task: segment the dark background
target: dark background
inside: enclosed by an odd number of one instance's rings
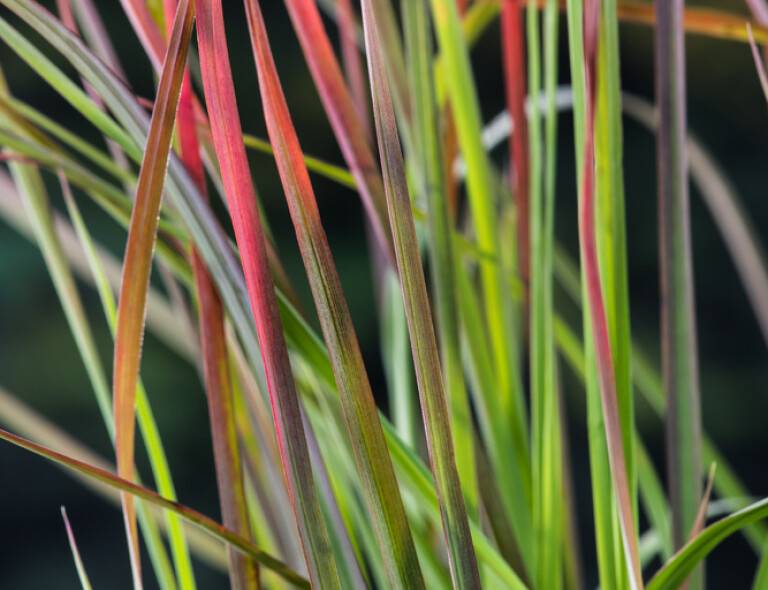
[[[768,409],[766,349],[730,258],[705,206],[692,190],[692,217],[704,424],[756,497],[768,494],[765,418]],[[59,513],[59,506],[66,505],[87,567],[96,588],[129,588],[129,568],[120,512],[52,465],[6,444],[0,444],[0,588],[21,589],[77,588],[78,584]],[[111,456],[107,437],[76,349],[37,248],[0,221],[0,384],[106,457]],[[687,55],[690,128],[709,146],[739,191],[757,232],[764,238],[768,212],[765,196],[768,116],[747,45],[688,36]],[[217,518],[218,511],[205,400],[196,370],[148,335],[142,373],[164,438],[180,500]],[[625,168],[633,335],[658,360],[658,286],[654,138],[630,121],[625,125]],[[385,390],[377,350],[378,334],[360,206],[351,192],[314,177],[321,210],[376,391]],[[262,2],[277,63],[305,152],[342,161],[281,1]],[[582,392],[565,368],[575,475],[588,588],[596,584]],[[252,59],[240,2],[226,1],[228,33],[243,125],[248,132],[265,135]],[[280,253],[311,310],[306,284],[273,162],[255,154],[252,158],[255,181],[276,232]],[[0,60],[14,92],[78,133],[94,132],[3,45]],[[649,98],[653,96],[653,33],[648,27],[621,26],[623,89]],[[575,193],[571,115],[561,116],[556,232],[572,253],[576,252]],[[152,98],[153,82],[148,63],[116,0],[98,1],[136,93]],[[492,26],[472,54],[486,120],[503,108],[498,27]],[[735,537],[713,554],[708,566],[711,587],[747,588],[757,560],[742,538]],[[88,286],[80,285],[107,369],[111,363],[111,344],[96,295]],[[82,201],[97,238],[121,255],[125,233]],[[638,405],[638,422],[663,474],[662,426],[643,404]],[[225,588],[225,578],[200,566],[199,588]],[[561,26],[561,83],[568,80],[565,28]],[[721,3],[720,7],[743,13],[742,4]],[[494,154],[500,163],[506,159],[502,149]]]

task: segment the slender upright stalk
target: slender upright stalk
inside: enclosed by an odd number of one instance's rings
[[[657,136],[659,225],[661,280],[662,369],[667,397],[667,428],[668,476],[672,509],[673,539],[676,549],[684,544],[694,524],[702,490],[701,445],[701,425],[690,224],[686,140],[686,92],[683,17],[684,0],[667,0],[656,4],[656,87],[659,124]],[[691,589],[701,588],[701,578],[695,575],[691,579]]]

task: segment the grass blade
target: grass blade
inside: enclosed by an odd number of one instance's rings
[[[67,515],[66,509],[62,505],[61,511],[70,547],[76,567],[80,584],[82,590],[93,590],[88,576],[82,561],[74,533]]]
[[[334,560],[315,490],[297,395],[278,314],[277,304],[267,263],[264,239],[256,203],[256,197],[246,159],[228,55],[220,0],[204,0],[198,4],[198,40],[206,99],[211,117],[213,138],[232,217],[236,239],[239,245],[268,384],[283,467],[312,582],[324,588],[338,587],[339,583]]]
[[[381,44],[376,17],[370,0],[363,2],[363,19],[376,127],[390,219],[406,311],[430,457],[440,500],[444,532],[449,548],[449,561],[454,585],[459,588],[479,588],[479,576],[454,457],[454,450],[442,377],[423,271],[420,260],[414,225],[392,102],[383,61]]]
[[[148,286],[162,193],[176,111],[192,29],[194,9],[188,0],[181,0],[174,26],[174,34],[164,63],[138,183],[124,260],[123,276],[119,299],[115,341],[113,384],[113,397],[118,474],[125,479],[132,479],[134,467],[135,405]],[[123,499],[125,522],[129,543],[135,587],[141,588],[140,557],[133,496],[125,495]]]
[[[585,83],[585,118],[583,126],[584,142],[583,170],[579,203],[579,224],[580,246],[593,334],[607,449],[613,486],[621,527],[623,550],[631,589],[642,589],[643,585],[637,545],[637,537],[623,443],[623,437],[616,395],[616,384],[609,327],[599,268],[596,230],[595,189],[595,142],[596,64],[598,44],[599,3],[595,0],[586,0],[584,11],[584,61],[582,65]]]
[[[546,103],[546,137],[543,131],[539,102],[542,74],[538,8],[533,3],[528,4],[527,15],[529,92],[534,106],[529,122],[530,206],[529,213],[530,247],[525,247],[530,257],[530,332],[532,473],[534,505],[533,510],[536,561],[533,576],[536,587],[560,589],[563,579],[563,555],[562,464],[561,418],[558,398],[553,331],[553,265],[556,145],[556,124],[555,91],[557,72],[557,6],[550,2],[545,10],[544,40]]]
[[[763,93],[765,96],[767,102],[768,100],[768,73],[766,73],[766,68],[762,58],[756,45],[753,31],[751,25],[747,24],[747,29],[751,51],[755,64],[756,69]]]
[[[417,587],[422,585],[419,565],[383,434],[372,392],[357,339],[320,217],[307,169],[303,162],[301,149],[275,67],[260,8],[256,0],[246,0],[247,15],[268,132],[274,148],[278,168],[328,349],[359,474],[363,481],[362,488],[388,576],[389,585],[394,588]]]
[[[526,294],[530,276],[529,189],[529,157],[528,122],[525,110],[526,84],[526,75],[523,20],[522,16],[523,4],[520,0],[502,0],[501,28],[507,108],[514,123],[515,131],[510,138],[510,161],[513,181],[512,183],[517,219],[518,259],[521,279],[526,286]]]
[[[479,249],[493,256],[498,256],[500,251],[496,212],[493,200],[496,190],[487,156],[481,140],[481,115],[466,44],[454,0],[431,0],[432,13],[446,74],[447,92],[453,109],[461,151],[467,165],[468,194],[473,226]],[[526,564],[531,564],[531,533],[530,510],[531,506],[530,471],[527,428],[523,395],[509,301],[505,296],[506,286],[498,266],[485,259],[480,264],[486,330],[490,338],[493,367],[501,400],[502,415],[497,418],[504,421],[512,433],[514,461],[507,467],[515,484],[504,492],[505,505]]]
[[[657,138],[662,324],[662,363],[665,388],[667,392],[667,436],[668,472],[672,510],[673,538],[677,549],[683,544],[694,523],[701,493],[701,438],[699,378],[698,373],[688,187],[687,178],[688,168],[685,142],[686,122],[686,107],[683,17],[683,1],[673,1],[657,4],[656,65],[659,124]],[[701,588],[701,578],[693,577],[691,588]]]
[[[459,331],[460,326],[456,296],[454,269],[457,261],[453,239],[453,230],[448,204],[447,188],[443,172],[443,151],[440,141],[439,123],[435,103],[435,91],[431,74],[432,42],[430,32],[428,7],[425,0],[407,0],[403,3],[407,54],[411,87],[414,145],[418,147],[414,160],[418,163],[416,168],[422,170],[421,181],[418,186],[423,202],[427,202],[431,276],[435,299],[440,357],[444,373],[456,453],[456,463],[470,516],[476,515],[479,503],[475,463],[474,436],[471,411],[463,372]]]
[[[286,5],[303,50],[305,58],[344,158],[357,182],[366,213],[382,250],[392,256],[391,238],[383,185],[369,142],[365,124],[361,118],[345,82],[315,3],[302,0],[286,0]]]
[[[309,582],[276,558],[262,551],[246,539],[206,516],[188,507],[165,498],[153,491],[121,478],[105,470],[70,457],[4,430],[0,429],[0,439],[38,455],[87,477],[125,493],[129,493],[165,510],[172,511],[188,522],[200,528],[218,540],[231,545],[281,576],[282,578],[300,588],[310,588]]]
[[[768,499],[764,499],[732,514],[707,527],[698,535],[683,547],[656,573],[647,586],[647,590],[672,590],[678,588],[686,579],[700,564],[708,554],[731,535],[748,526],[768,517]]]
[[[190,255],[193,268],[198,305],[199,335],[202,354],[204,379],[207,396],[219,496],[223,523],[247,539],[252,539],[234,411],[234,402],[224,324],[224,314],[221,300],[205,265],[197,250],[193,247]],[[196,127],[194,98],[189,72],[185,71],[180,93],[177,121],[181,158],[203,197],[208,195]],[[260,585],[258,565],[237,551],[229,550],[230,578],[233,586],[241,590],[257,589]],[[168,29],[168,36],[172,38],[172,15],[177,11],[178,1],[170,0],[164,6]]]

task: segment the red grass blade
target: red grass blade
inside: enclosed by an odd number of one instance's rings
[[[124,10],[130,21],[146,53],[156,70],[159,69],[161,62],[161,56],[163,56],[165,51],[165,43],[160,31],[150,13],[145,0],[121,0]]]
[[[202,354],[204,379],[207,395],[218,488],[223,524],[247,539],[252,539],[247,508],[243,472],[234,417],[234,404],[224,324],[224,313],[221,300],[205,265],[197,250],[193,247],[190,254],[198,302],[199,335]],[[204,198],[208,198],[204,168],[197,133],[194,96],[188,69],[186,69],[180,95],[177,121],[181,158]],[[228,554],[231,580],[234,586],[242,590],[259,588],[259,571],[256,562],[236,551],[229,549]],[[172,34],[172,22],[170,16],[176,12],[177,0],[165,0],[164,5],[169,38]]]
[[[127,241],[119,303],[115,342],[113,392],[118,474],[125,479],[132,480],[134,469],[135,420],[135,398],[140,363],[147,295],[162,194],[175,116],[193,24],[193,8],[189,0],[181,0],[174,27],[173,36],[163,68],[136,192],[136,197]],[[140,555],[133,496],[123,495],[123,506],[135,587],[141,588]]]
[[[529,219],[529,166],[527,117],[525,111],[526,83],[526,74],[523,19],[522,15],[523,3],[518,0],[503,0],[501,22],[507,108],[514,123],[514,131],[510,137],[510,160],[513,177],[512,185],[516,206],[518,241],[518,256],[521,279],[525,285],[526,301],[528,297],[530,256]]]
[[[586,113],[584,159],[584,168],[579,206],[579,228],[582,259],[595,346],[599,385],[604,418],[607,447],[622,533],[622,541],[632,589],[641,589],[643,585],[632,505],[626,466],[616,393],[615,375],[606,309],[602,289],[597,250],[595,218],[595,132],[596,69],[599,12],[599,0],[586,0],[584,12],[584,61],[586,88]]]
[[[225,34],[221,0],[199,0],[198,5],[198,40],[204,89],[210,117],[212,136],[230,209],[236,240],[240,251],[267,379],[282,463],[291,503],[295,514],[312,583],[320,588],[333,588],[339,585],[335,563],[317,498],[297,395],[278,312],[273,282],[268,266],[264,236],[258,211],[255,193],[242,140],[242,131],[238,114]]]
[[[357,182],[362,200],[376,237],[382,248],[394,261],[383,185],[368,138],[366,127],[360,116],[344,79],[315,2],[304,0],[284,0],[303,49],[305,57],[329,120],[343,155]]]
[[[362,479],[364,496],[387,571],[391,587],[422,587],[421,574],[413,542],[368,378],[352,321],[323,227],[307,169],[276,70],[259,4],[256,0],[245,0],[267,127],[278,168],[328,349],[340,395],[342,407],[359,473]]]

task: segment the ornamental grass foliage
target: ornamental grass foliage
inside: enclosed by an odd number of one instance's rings
[[[696,34],[742,50],[754,63],[750,100],[762,100],[768,39],[768,3],[758,0],[725,11],[669,0],[309,0],[0,0],[0,38],[17,65],[0,76],[0,217],[37,245],[88,379],[114,457],[103,458],[15,395],[0,389],[0,438],[56,463],[123,514],[101,534],[124,536],[125,577],[93,581],[93,586],[195,590],[205,566],[234,588],[481,588],[553,590],[705,588],[705,560],[725,539],[740,535],[755,567],[753,589],[768,588],[768,500],[751,493],[702,423],[690,185],[702,197],[738,274],[756,331],[768,340],[768,274],[758,234],[719,163],[687,126],[686,39]],[[162,427],[151,406],[164,398],[183,412],[187,392],[145,387],[145,332],[186,363],[202,384],[209,419],[195,428],[211,444],[219,511],[210,517],[182,502],[172,474],[182,459],[165,452],[174,429]],[[659,310],[651,348],[632,333],[625,170],[624,127],[631,122],[655,136],[655,224]],[[366,279],[348,277],[316,187],[345,203],[366,242]],[[653,102],[623,91],[621,40],[627,24],[652,30]],[[305,152],[292,91],[309,88],[321,120],[315,127],[338,147],[327,154]],[[350,283],[373,283],[366,311],[378,328],[374,347],[359,334],[348,299]],[[15,93],[22,73],[79,116],[78,125],[65,125],[46,107]],[[63,525],[81,588],[91,588],[88,552],[77,549],[77,519],[62,509]],[[496,60],[471,60],[474,46],[493,37],[500,50]],[[305,63],[283,61],[287,22]],[[138,60],[153,94],[145,97],[130,84]],[[653,438],[637,427],[636,406],[658,421]],[[118,14],[132,45],[118,43],[107,14]],[[104,226],[120,238],[121,254],[99,242]],[[481,96],[503,95],[503,112],[490,112]],[[586,459],[574,473],[574,448]],[[96,338],[103,321],[112,339]],[[210,473],[187,457],[200,478]],[[99,309],[87,314],[84,296]]]

